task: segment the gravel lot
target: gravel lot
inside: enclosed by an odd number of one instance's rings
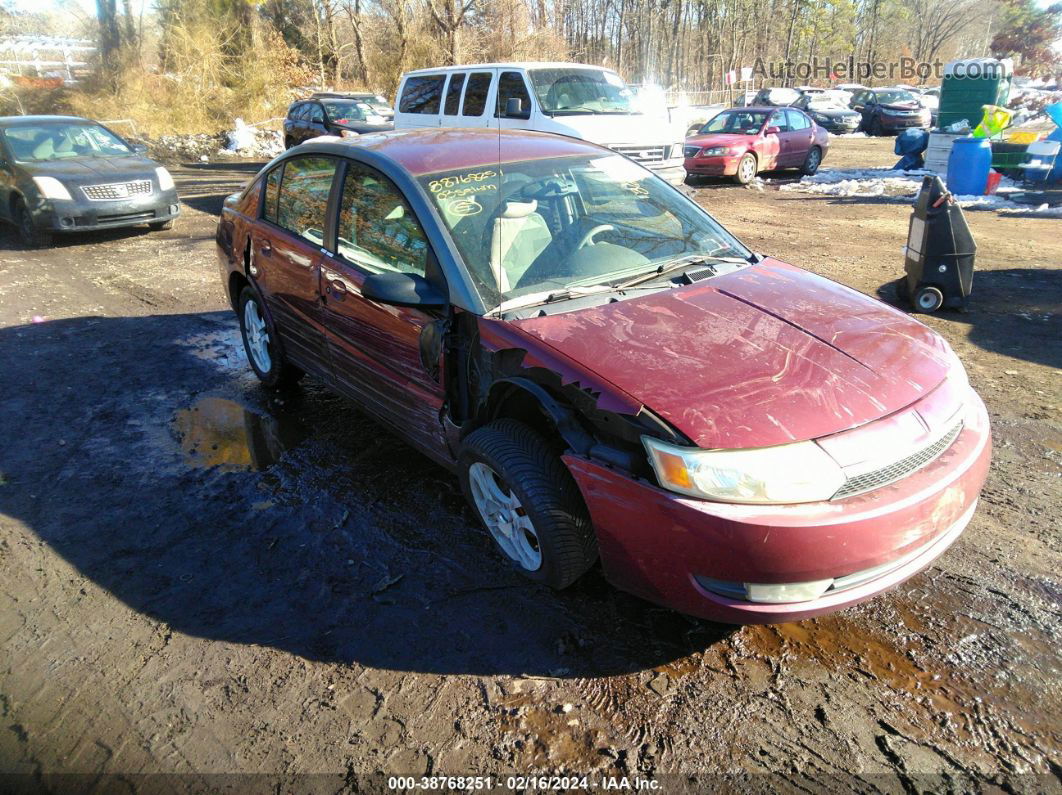
[[[770,627],[723,627],[683,617],[616,592],[595,572],[561,595],[530,585],[506,568],[463,504],[456,481],[338,398],[311,384],[282,400],[261,390],[248,372],[233,315],[221,294],[214,252],[214,218],[222,199],[258,168],[238,161],[174,168],[185,207],[175,230],[72,236],[47,252],[21,251],[5,229],[0,246],[0,771],[24,775],[7,783],[64,790],[76,772],[88,786],[123,792],[142,774],[268,774],[274,778],[224,779],[264,789],[308,786],[296,773],[330,774],[327,789],[357,785],[359,773],[494,774],[545,772],[655,776],[674,789],[696,775],[699,787],[1060,790],[1062,774],[1059,638],[1062,627],[1062,224],[1056,219],[967,212],[979,249],[971,311],[926,318],[953,345],[992,412],[995,458],[978,512],[965,534],[939,564],[883,598],[822,620]],[[696,198],[751,246],[888,300],[900,273],[909,207],[896,202],[741,188],[718,182],[698,187]],[[837,139],[824,166],[867,167],[893,163],[892,139]],[[162,790],[192,779],[151,780]]]

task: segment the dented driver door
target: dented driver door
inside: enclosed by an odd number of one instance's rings
[[[324,256],[321,272],[321,304],[336,385],[426,453],[447,463],[450,459],[441,423],[444,393],[438,355],[424,357],[421,351],[422,336],[433,333],[440,318],[418,308],[382,304],[365,298],[361,290],[366,277],[374,272],[401,271],[425,275],[430,251],[423,229],[397,187],[385,176],[365,165],[349,162],[340,197],[335,254]]]

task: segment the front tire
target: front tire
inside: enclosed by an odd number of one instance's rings
[[[740,160],[734,177],[738,184],[746,185],[752,182],[755,178],[758,170],[756,157],[750,153],[746,153]]]
[[[254,288],[249,285],[244,287],[240,294],[238,306],[238,314],[243,342],[248,360],[255,374],[264,385],[271,388],[282,388],[293,385],[303,376],[304,372],[287,362],[275,338],[275,331],[269,322],[258,293]]]
[[[499,419],[477,429],[464,441],[460,457],[460,477],[465,496],[499,548],[526,577],[556,589],[562,589],[572,584],[592,566],[597,556],[596,538],[587,511],[575,482],[558,456],[551,451],[545,439],[525,424],[511,419]]]
[[[871,136],[880,137],[885,136],[886,132],[879,117],[875,117],[872,121],[870,127],[869,132]]]
[[[27,248],[34,249],[49,247],[53,241],[53,234],[48,230],[39,229],[35,224],[30,210],[23,200],[19,198],[15,205],[14,219],[16,224],[20,243]]]

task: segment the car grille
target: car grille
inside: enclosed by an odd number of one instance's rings
[[[684,158],[691,158],[696,156],[700,150],[701,147],[697,146],[684,146]]]
[[[884,486],[899,480],[929,464],[952,445],[962,430],[963,424],[961,420],[942,437],[918,451],[886,466],[851,478],[835,493],[831,499],[839,499],[858,495]]]
[[[669,158],[671,145],[648,146],[626,145],[614,145],[609,148],[634,160],[640,163],[653,163],[662,161]]]
[[[150,194],[154,191],[151,180],[139,180],[127,182],[82,186],[82,190],[88,199],[95,201],[115,200]]]

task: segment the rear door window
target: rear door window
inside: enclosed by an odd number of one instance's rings
[[[769,126],[777,126],[780,132],[787,132],[790,128],[786,118],[786,114],[782,111],[778,111],[773,114],[769,123]]]
[[[323,109],[318,103],[310,103],[309,110],[309,120],[313,123],[324,123],[325,118]]]
[[[518,72],[502,72],[499,81],[496,108],[496,115],[500,117],[505,114],[507,103],[510,98],[515,98],[521,100],[522,113],[529,118],[531,106],[529,94],[523,76]]]
[[[450,77],[450,81],[447,91],[444,109],[444,115],[457,115],[459,110],[462,90],[465,78],[465,73],[453,73]]]
[[[288,113],[288,118],[293,120],[297,119],[304,106],[302,103],[298,103],[291,106]]]
[[[494,73],[485,72],[483,73],[473,73],[469,77],[465,91],[465,97],[461,115],[477,117],[482,116],[486,108],[488,94]]]
[[[333,157],[313,155],[293,157],[285,163],[277,203],[276,224],[318,246],[323,246],[325,239],[325,224],[329,194],[338,161]]]
[[[794,110],[787,110],[786,113],[791,131],[792,130],[800,130],[810,128],[810,122],[804,114]]]
[[[439,113],[445,75],[426,75],[424,76],[414,76],[407,78],[399,104],[399,112],[419,114],[434,114]]]

